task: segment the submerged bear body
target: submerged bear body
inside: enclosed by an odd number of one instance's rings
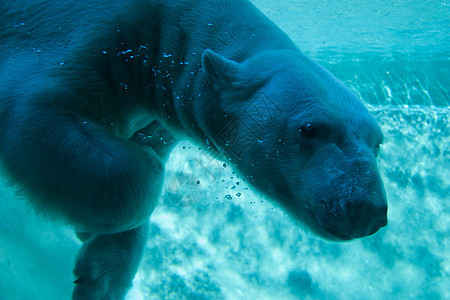
[[[383,138],[380,128],[356,96],[327,71],[301,53],[289,38],[251,4],[245,0],[167,1],[137,0],[122,1],[90,0],[86,1],[16,0],[0,3],[0,161],[14,182],[25,191],[31,203],[46,214],[60,216],[73,226],[84,244],[77,259],[74,299],[119,299],[123,298],[139,265],[148,231],[148,220],[159,199],[164,177],[164,163],[177,138],[187,138],[211,150],[217,157],[227,160],[253,187],[284,207],[286,211],[325,238],[343,240],[367,236],[386,225],[387,201],[375,158]],[[159,136],[152,139],[142,137]]]

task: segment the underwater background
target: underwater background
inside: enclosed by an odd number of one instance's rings
[[[324,66],[361,96],[383,129],[386,138],[379,156],[379,164],[389,201],[388,226],[370,237],[345,243],[332,243],[319,238],[292,220],[278,207],[249,189],[227,164],[213,159],[202,150],[187,142],[181,142],[172,154],[167,166],[166,181],[160,203],[151,218],[151,232],[144,258],[127,299],[406,299],[450,299],[450,2],[441,0],[368,0],[253,0],[255,4],[290,36],[303,52]],[[73,278],[72,271],[79,243],[70,229],[35,215],[13,188],[6,185],[4,177],[0,177],[0,300],[32,299],[53,300],[70,299]]]

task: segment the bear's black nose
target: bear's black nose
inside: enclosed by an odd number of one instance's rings
[[[349,211],[347,212],[351,229],[350,237],[357,238],[371,235],[378,231],[382,227],[387,226],[387,204],[382,203],[382,204],[367,202],[369,201],[364,201],[348,207]]]

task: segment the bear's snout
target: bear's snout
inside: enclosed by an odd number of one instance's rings
[[[349,221],[349,232],[346,234],[353,238],[358,238],[371,235],[378,231],[381,228],[387,225],[387,203],[386,205],[374,203],[367,201],[363,201],[354,205],[350,205],[348,209],[347,214]]]
[[[316,210],[315,217],[323,229],[334,237],[343,240],[347,240],[355,238],[359,238],[371,235],[375,233],[381,228],[387,225],[387,206],[386,202],[378,201],[375,202],[367,199],[353,203],[352,199],[347,200],[337,208],[336,207],[330,208],[325,204],[320,205],[321,209]]]
[[[373,234],[383,227],[387,225],[387,202],[382,180],[377,169],[376,165],[373,160],[365,160],[357,159],[352,162],[335,168],[331,171],[326,172],[322,178],[327,177],[329,185],[328,188],[321,191],[318,196],[319,201],[315,204],[314,214],[315,218],[321,227],[329,234],[336,238],[343,240],[365,237]]]

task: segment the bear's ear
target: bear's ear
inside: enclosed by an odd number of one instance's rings
[[[213,83],[222,87],[231,85],[230,84],[237,76],[241,67],[241,66],[238,62],[228,59],[221,55],[216,53],[213,50],[207,49],[202,53],[202,65],[203,71],[205,71],[210,75]]]

